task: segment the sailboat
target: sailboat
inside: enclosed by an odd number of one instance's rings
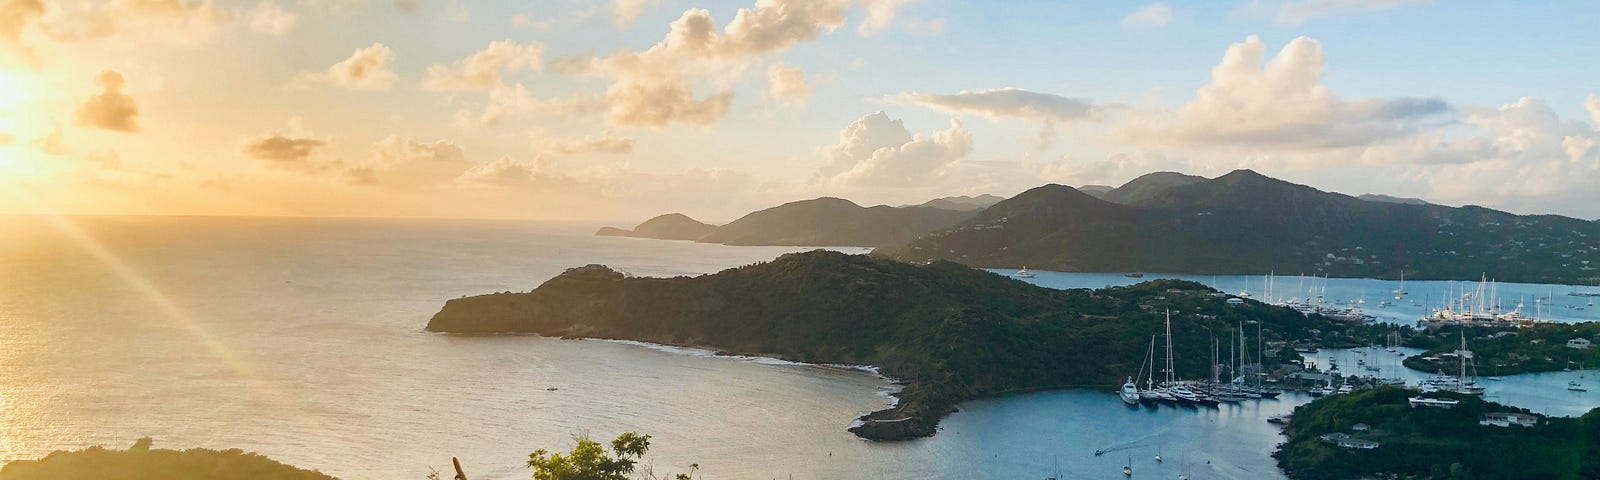
[[[1400,276],[1400,283],[1399,288],[1393,291],[1395,301],[1396,300],[1401,300],[1403,296],[1408,294],[1405,290],[1404,286],[1405,282],[1404,270],[1402,270]]]

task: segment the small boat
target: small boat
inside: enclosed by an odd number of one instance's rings
[[[1283,425],[1288,424],[1291,416],[1286,414],[1285,415],[1281,415],[1269,417],[1266,421],[1272,424]]]
[[[1143,278],[1145,275],[1142,273],[1129,273],[1125,275],[1125,276],[1129,278]]]
[[[1573,381],[1569,381],[1567,385],[1567,390],[1572,391],[1581,392],[1585,392],[1586,390],[1582,385],[1580,381],[1575,380]]]
[[[1023,268],[1014,273],[1014,276],[1020,278],[1033,278],[1036,276],[1031,272],[1024,266]]]
[[[1106,452],[1102,449],[1096,449],[1094,453],[1095,456],[1100,456],[1104,454]]]

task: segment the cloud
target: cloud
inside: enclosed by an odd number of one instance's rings
[[[899,8],[912,2],[914,0],[860,0],[867,12],[867,16],[859,24],[857,30],[858,35],[869,36],[885,29],[891,25]]]
[[[588,153],[628,154],[634,151],[635,143],[632,138],[618,136],[607,130],[598,136],[586,135],[580,138],[548,142],[542,149],[556,154],[567,155],[574,155]]]
[[[1440,99],[1418,98],[1341,100],[1320,83],[1325,60],[1319,43],[1306,37],[1295,38],[1264,66],[1265,45],[1252,35],[1243,42],[1232,44],[1212,72],[1211,82],[1198,90],[1194,99],[1174,112],[1160,111],[1131,115],[1120,129],[1121,136],[1137,144],[1171,147],[1244,148],[1256,151],[1304,151],[1324,149],[1358,148],[1407,138],[1450,111],[1450,106]]]
[[[288,131],[269,130],[268,132],[245,139],[241,148],[242,152],[248,157],[266,162],[276,168],[305,173],[316,173],[334,167],[337,162],[325,162],[316,158],[317,151],[329,144],[328,140],[316,137],[304,128],[300,117],[291,117],[288,122]]]
[[[326,83],[345,88],[374,91],[387,91],[398,81],[398,75],[393,72],[390,65],[394,56],[392,50],[381,43],[375,43],[369,47],[356,49],[348,58],[329,67],[325,73],[303,73],[290,82],[290,88],[303,88],[310,83]]]
[[[604,111],[607,107],[605,100],[580,93],[565,99],[546,99],[533,97],[522,84],[491,88],[483,110],[474,119],[468,111],[457,111],[456,122],[461,128],[486,127],[497,126],[508,120],[538,115],[569,116]]]
[[[422,142],[397,136],[390,136],[372,145],[372,157],[366,165],[357,166],[373,169],[373,182],[393,187],[404,188],[428,187],[448,183],[473,165],[466,158],[464,147],[445,139],[432,142]],[[357,171],[349,173],[358,175]]]
[[[1137,150],[1131,153],[1119,152],[1112,153],[1097,161],[1085,161],[1070,155],[1064,155],[1055,162],[1045,165],[1039,171],[1039,177],[1046,181],[1069,185],[1104,184],[1114,185],[1122,183],[1129,179],[1154,171],[1171,164],[1166,156],[1159,152]]]
[[[1143,6],[1123,19],[1121,25],[1125,28],[1153,28],[1164,27],[1171,22],[1173,14],[1172,10],[1168,5],[1158,3]]]
[[[69,153],[64,144],[63,139],[63,130],[58,127],[45,136],[36,139],[32,142],[40,152],[48,155],[57,156],[65,155]]]
[[[477,90],[493,88],[501,85],[501,71],[512,72],[521,70],[538,72],[541,68],[541,57],[544,45],[536,43],[520,44],[507,39],[492,42],[484,49],[453,65],[435,64],[427,69],[427,78],[423,83],[424,87],[431,90]]]
[[[612,0],[610,7],[617,28],[625,28],[635,22],[643,13],[646,9],[660,4],[662,0]]]
[[[1576,194],[1592,194],[1595,185],[1600,185],[1600,151],[1593,146],[1600,141],[1600,132],[1580,122],[1565,122],[1544,102],[1530,98],[1522,98],[1516,102],[1495,108],[1476,107],[1466,108],[1463,123],[1483,132],[1477,135],[1462,136],[1435,144],[1431,148],[1457,155],[1461,161],[1424,170],[1417,178],[1430,186],[1432,196],[1440,199],[1474,203],[1491,202],[1505,204],[1544,203],[1547,210],[1550,204],[1531,200],[1569,197]]]
[[[952,119],[949,128],[929,136],[913,135],[905,128],[901,120],[892,119],[882,111],[861,117],[841,132],[839,143],[826,149],[827,160],[818,171],[817,179],[823,183],[836,186],[861,187],[911,187],[924,186],[928,180],[942,176],[953,164],[973,151],[972,135],[964,130],[959,120]]]
[[[101,92],[87,100],[77,111],[77,124],[113,131],[132,133],[141,130],[136,120],[139,110],[135,101],[132,97],[122,92],[126,81],[120,73],[112,70],[107,70],[100,73],[95,80],[101,86]]]
[[[64,8],[53,14],[45,28],[46,34],[59,41],[101,40],[121,37],[132,43],[141,43],[153,39],[165,39],[183,43],[194,43],[207,38],[219,26],[232,20],[232,14],[208,0],[189,2],[181,0],[112,0],[107,2],[79,5],[75,8]]]
[[[272,0],[264,0],[249,12],[249,25],[253,31],[273,36],[283,36],[293,29],[297,22],[297,15],[279,6]]]
[[[955,114],[971,113],[993,119],[1007,117],[1042,120],[1054,122],[1068,122],[1091,119],[1099,110],[1087,100],[1070,98],[1057,95],[1012,88],[993,89],[963,91],[953,94],[904,93],[893,98],[897,100],[924,106]]]
[[[2,0],[0,4],[0,53],[4,53],[0,58],[16,58],[26,65],[33,65],[37,63],[37,57],[33,50],[23,42],[22,36],[26,30],[45,14],[45,6],[38,0]]]
[[[1290,0],[1274,1],[1250,0],[1240,11],[1247,16],[1259,18],[1269,18],[1276,23],[1289,26],[1298,25],[1316,18],[1359,12],[1387,10],[1412,5],[1431,5],[1433,0]]]
[[[394,0],[395,7],[400,10],[407,13],[413,13],[417,11],[419,7],[419,0]]]
[[[791,67],[779,62],[768,66],[767,77],[769,85],[769,94],[774,98],[795,103],[803,103],[810,94],[810,88],[805,79],[804,73],[799,67]]]
[[[1584,106],[1589,115],[1591,125],[1595,130],[1600,131],[1600,96],[1590,95],[1585,100]]]
[[[6,132],[0,131],[0,147],[4,147],[9,145],[15,140],[14,136]]]
[[[670,25],[666,37],[645,51],[622,50],[605,57],[577,57],[557,61],[557,70],[567,74],[608,77],[613,81],[606,91],[606,120],[613,125],[660,127],[675,124],[703,125],[713,123],[726,116],[733,97],[731,89],[696,97],[692,84],[696,77],[721,75],[736,78],[750,63],[808,41],[836,28],[843,23],[849,2],[842,0],[758,0],[753,8],[742,8],[720,31],[708,10],[688,9]]]
[[[476,165],[462,173],[455,179],[457,183],[474,186],[501,187],[524,187],[533,185],[541,179],[541,173],[544,169],[544,161],[542,157],[538,157],[532,162],[519,161],[507,156],[503,156],[497,160]]]

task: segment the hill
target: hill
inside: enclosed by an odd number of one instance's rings
[[[985,194],[976,196],[958,196],[938,198],[914,206],[936,208],[949,210],[975,212],[982,210],[994,204],[1004,200],[1004,198],[994,195]]]
[[[971,211],[959,211],[928,207],[893,207],[885,206],[863,207],[847,200],[829,197],[793,202],[747,214],[739,219],[717,228],[697,241],[733,245],[856,246],[872,247],[902,244],[925,233],[952,226],[973,215]]]
[[[624,230],[611,227],[603,227],[594,235],[601,236],[624,236],[670,240],[696,240],[703,237],[716,228],[714,225],[706,224],[679,213],[669,213],[652,218],[640,224],[631,230]]]
[[[1111,272],[1142,271],[1201,274],[1303,273],[1345,277],[1398,278],[1403,270],[1412,279],[1477,279],[1485,273],[1502,281],[1590,284],[1600,276],[1600,223],[1550,215],[1521,216],[1475,206],[1460,207],[1374,202],[1273,179],[1246,169],[1213,179],[1149,190],[1121,205],[1058,184],[1038,187],[999,203],[954,227],[925,235],[905,245],[881,250],[882,254],[907,261],[949,260],[980,267],[1028,267],[1051,270]]]
[[[127,450],[111,450],[95,447],[77,451],[56,451],[39,460],[12,461],[0,469],[0,480],[94,480],[117,479],[210,480],[337,480],[331,476],[278,463],[263,456],[234,449],[225,450],[193,449],[180,451],[164,449],[150,449],[150,439],[141,439]]]
[[[948,262],[916,265],[863,255],[815,251],[785,255],[772,261],[696,277],[635,278],[597,264],[571,269],[529,292],[493,294],[449,300],[427,325],[429,331],[463,333],[533,333],[549,336],[626,339],[769,356],[810,363],[872,365],[905,383],[895,407],[867,415],[852,431],[867,439],[890,440],[932,435],[938,421],[961,401],[1033,389],[1095,386],[1112,387],[1138,372],[1151,336],[1161,331],[1163,310],[1172,309],[1178,373],[1194,378],[1205,375],[1210,353],[1207,329],[1221,334],[1241,322],[1261,321],[1269,340],[1305,338],[1309,329],[1328,327],[1322,318],[1309,319],[1288,309],[1251,302],[1233,308],[1200,283],[1163,280],[1095,291],[1049,289]]]
[[[1115,203],[1128,204],[1135,204],[1146,200],[1170,188],[1206,181],[1205,177],[1184,174],[1173,172],[1153,172],[1134,179],[1117,188],[1098,194],[1089,191],[1085,191],[1098,198]]]
[[[1532,413],[1472,396],[1439,394],[1461,402],[1453,408],[1410,407],[1408,398],[1419,395],[1414,391],[1391,386],[1323,398],[1296,408],[1286,432],[1289,438],[1273,455],[1290,478],[1324,480],[1370,478],[1388,478],[1445,479],[1600,478],[1600,409],[1592,410],[1581,418],[1536,417],[1535,426],[1480,426],[1479,421],[1485,413]],[[1375,449],[1345,448],[1326,441],[1322,436],[1343,434],[1378,443]],[[1357,423],[1370,427],[1363,432],[1354,429]]]
[[[1362,200],[1377,202],[1395,203],[1417,205],[1428,205],[1431,203],[1418,198],[1402,197],[1396,197],[1378,194],[1364,194],[1357,197]]]

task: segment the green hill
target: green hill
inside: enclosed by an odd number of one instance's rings
[[[754,212],[718,228],[701,238],[700,242],[736,245],[842,246],[861,246],[870,247],[902,244],[922,234],[951,226],[972,216],[974,212],[928,207],[893,207],[885,206],[863,207],[844,199],[825,197],[816,199],[793,202]]]
[[[1539,417],[1535,427],[1479,425],[1479,419],[1488,412],[1530,413],[1524,410],[1493,403],[1474,396],[1439,394],[1461,401],[1455,408],[1411,408],[1407,399],[1419,393],[1391,386],[1324,398],[1296,408],[1286,432],[1289,438],[1273,455],[1290,478],[1323,480],[1391,477],[1421,479],[1565,479],[1600,478],[1600,408],[1579,418]],[[1341,433],[1380,443],[1375,449],[1364,450],[1339,447],[1323,440],[1323,435]],[[1370,427],[1365,431],[1354,430],[1356,423]]]
[[[926,235],[901,246],[881,250],[882,254],[908,261],[948,260],[979,267],[1013,267],[1025,265],[1037,269],[1102,272],[1149,271],[1202,274],[1306,273],[1345,277],[1398,278],[1402,271],[1412,279],[1477,279],[1485,273],[1504,281],[1590,284],[1600,276],[1600,223],[1549,215],[1520,216],[1479,207],[1453,207],[1369,201],[1273,179],[1248,170],[1240,170],[1214,179],[1191,182],[1148,182],[1127,205],[1106,201],[1065,186],[1048,185],[1032,189],[995,205],[958,225]]]
[[[680,213],[671,213],[658,216],[643,222],[631,230],[626,230],[609,227],[604,227],[595,233],[599,236],[624,236],[670,240],[696,240],[710,233],[716,226],[700,222]]]
[[[1178,373],[1195,379],[1208,371],[1210,331],[1222,336],[1240,322],[1262,322],[1268,339],[1305,338],[1307,329],[1327,326],[1287,309],[1251,302],[1231,308],[1220,295],[1197,283],[1163,280],[1104,290],[1060,290],[1044,288],[949,262],[916,265],[867,256],[814,250],[699,277],[635,278],[598,265],[570,269],[528,293],[503,293],[449,300],[427,325],[429,331],[465,333],[534,333],[549,336],[627,339],[776,357],[803,362],[872,365],[905,382],[897,407],[872,414],[855,432],[866,438],[887,440],[932,435],[938,421],[961,401],[1026,390],[1067,387],[1113,387],[1138,371],[1152,336],[1162,331],[1162,311],[1172,308]]]

